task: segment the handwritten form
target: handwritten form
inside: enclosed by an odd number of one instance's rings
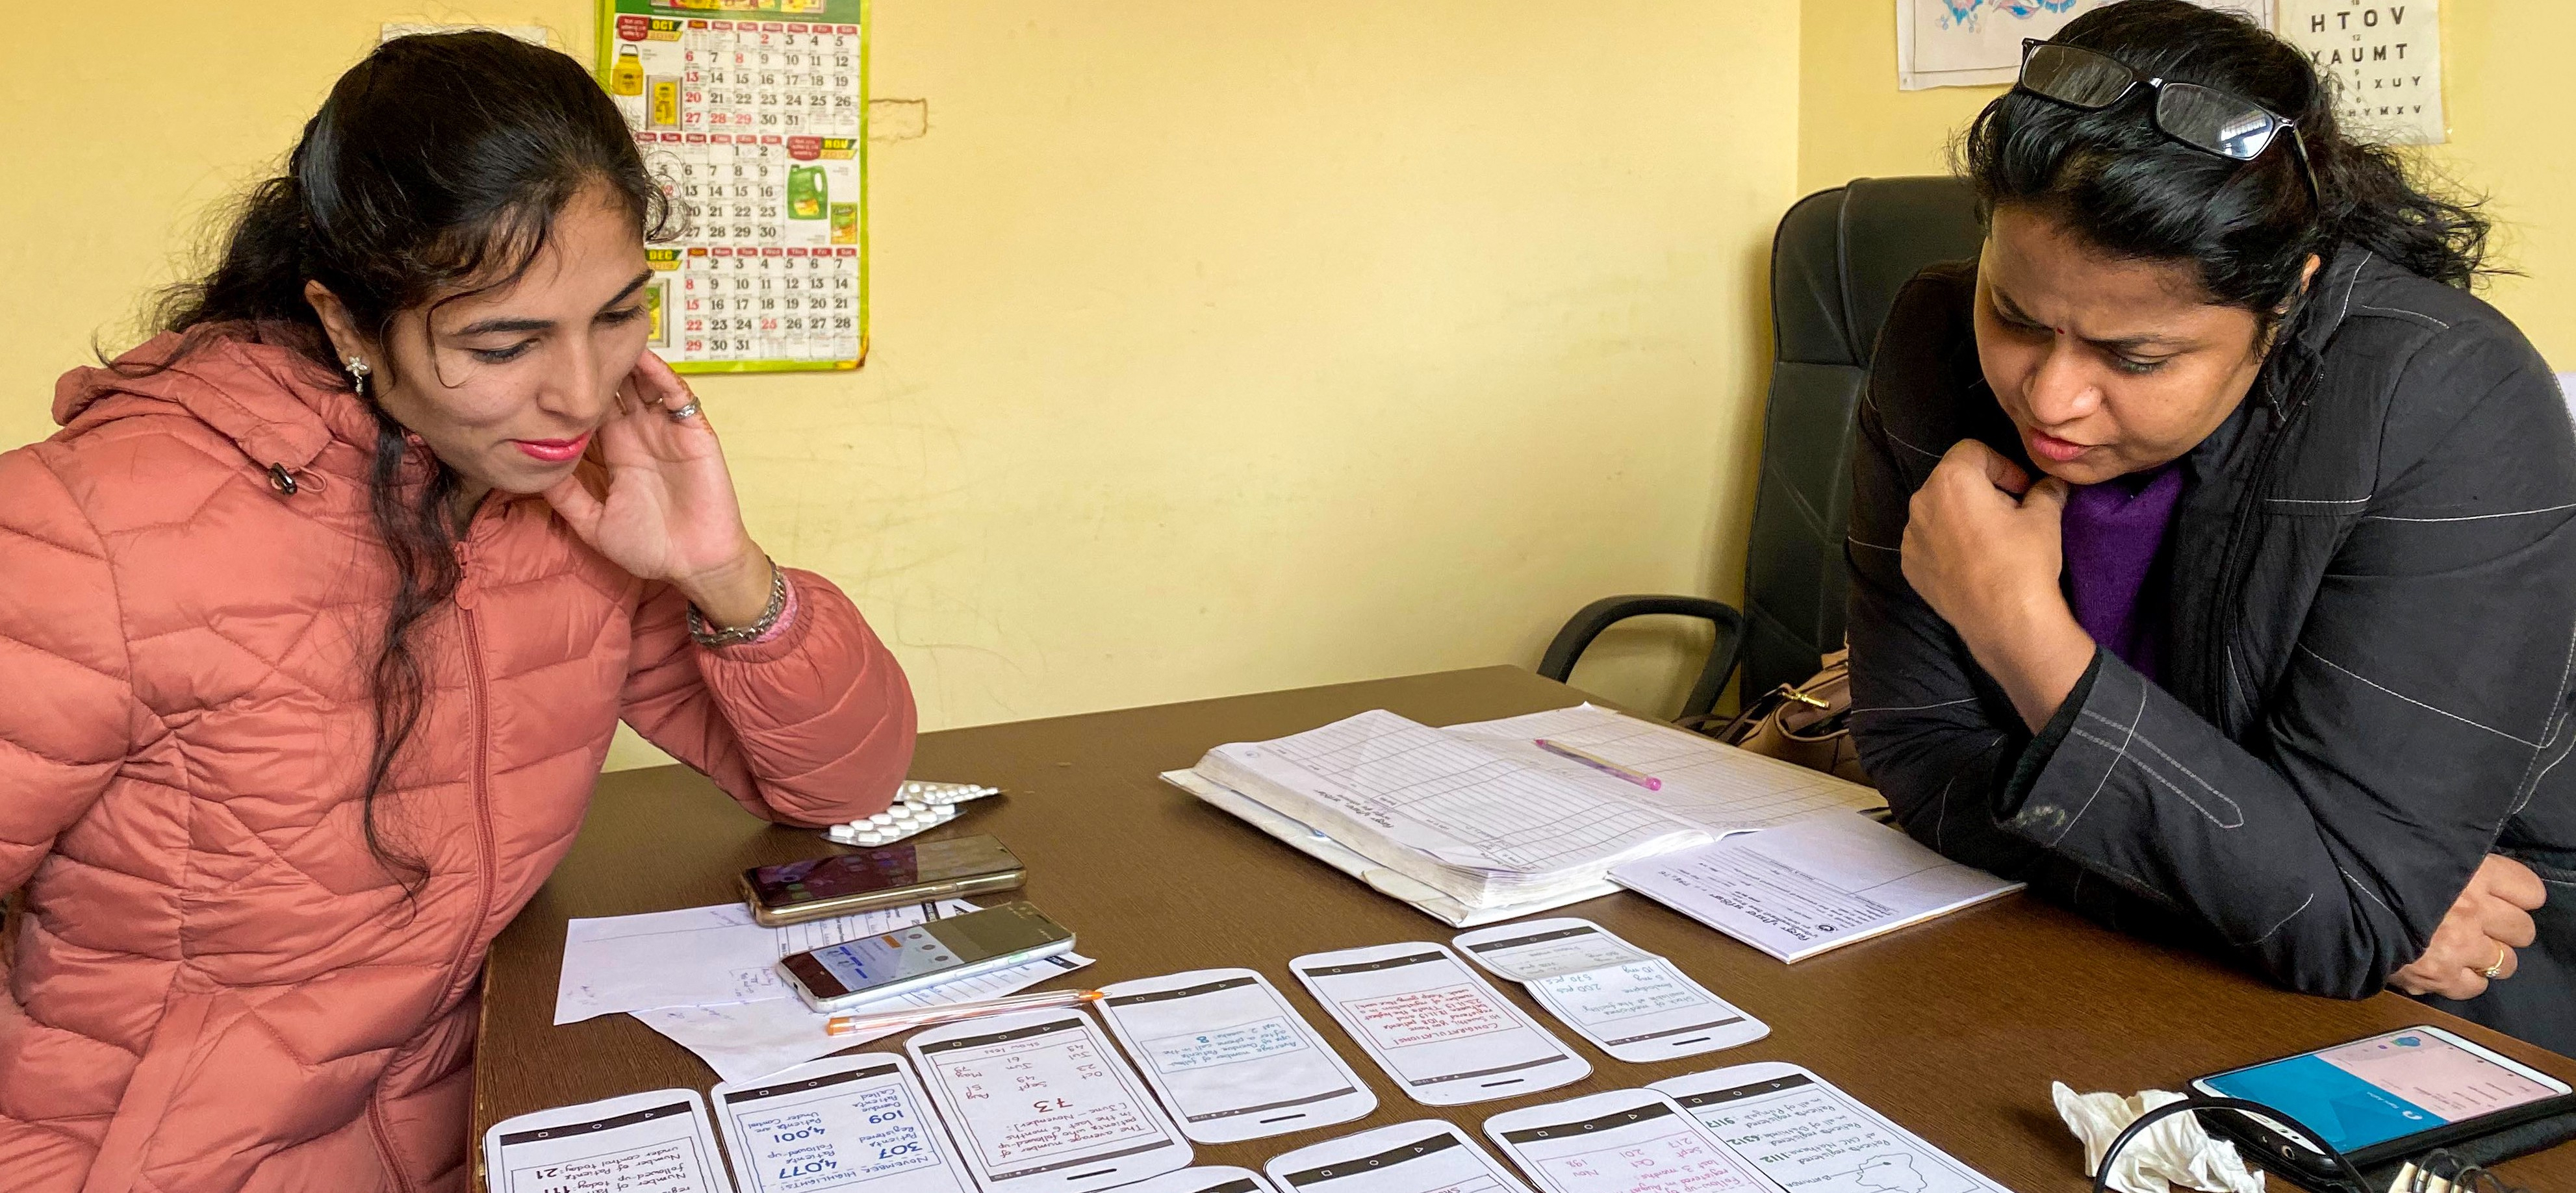
[[[719,1084],[711,1094],[743,1193],[826,1193],[864,1189],[869,1193],[973,1193],[954,1148],[903,1057],[889,1053],[865,1053],[797,1067],[756,1082]]]
[[[1444,946],[1424,942],[1383,945],[1301,956],[1290,961],[1291,970],[1352,1038],[1414,1099],[1427,1105],[1456,1105],[1532,1093],[1581,1079],[1591,1066],[1520,1011]]]
[[[1162,1175],[1125,1187],[1123,1193],[1276,1193],[1267,1179],[1260,1174],[1247,1169],[1229,1166],[1200,1166]]]
[[[900,1033],[900,1029],[841,1036],[827,1036],[824,1026],[830,1016],[812,1011],[799,998],[785,997],[754,1002],[691,1007],[674,1007],[632,1012],[635,1018],[701,1057],[722,1079],[737,1081],[753,1079],[860,1044]],[[1000,997],[1064,976],[1093,963],[1089,957],[1066,953],[865,1004],[856,1011],[921,1008]]]
[[[493,1193],[730,1193],[735,1189],[725,1171],[703,1101],[694,1090],[674,1089],[638,1094],[518,1116],[493,1125],[484,1136],[486,1167]]]
[[[1240,1141],[1340,1123],[1365,1116],[1377,1106],[1375,1095],[1260,974],[1250,969],[1214,969],[1112,984],[1096,1007],[1190,1138],[1207,1144]]]
[[[1613,880],[1788,963],[2022,889],[2022,885],[1946,859],[1897,830],[1854,815],[1817,817],[1622,866],[1611,872]]]
[[[1648,1087],[1671,1096],[1713,1134],[1751,1159],[1771,1179],[1794,1193],[2006,1193],[2005,1188],[1939,1150],[1804,1068],[1782,1062],[1762,1062],[1657,1081]]]
[[[1320,1143],[1273,1158],[1264,1170],[1282,1193],[1529,1193],[1528,1188],[1450,1123],[1426,1120],[1387,1126]]]
[[[935,916],[927,905],[907,905],[778,928],[759,926],[743,904],[727,904],[642,915],[569,919],[554,1022],[559,1025],[617,1012],[794,997],[775,965],[786,955],[920,924]]]
[[[1649,953],[1580,918],[1549,918],[1478,930],[1453,938],[1453,946],[1492,972],[1522,983],[1556,1017],[1616,1059],[1636,1063],[1693,1055],[1759,1040],[1768,1034],[1768,1026],[1706,990],[1664,957]]]
[[[991,1193],[1022,1190],[1094,1190],[1132,1182],[1187,1166],[1192,1150],[1087,1014],[1061,1009],[993,1017],[926,1029],[907,1042],[933,1098],[956,1133],[978,1183]]]
[[[1486,1121],[1485,1130],[1548,1193],[1771,1193],[1778,1188],[1747,1159],[1713,1135],[1666,1095],[1650,1090],[1621,1090],[1500,1114]]]
[[[1699,734],[1585,704],[1563,709],[1448,727],[1444,734],[1475,741],[1518,764],[1570,780],[1608,786],[1602,789],[1719,835],[1769,827],[1823,812],[1883,808],[1886,800],[1875,790],[1834,776],[1720,743]],[[1581,764],[1538,748],[1533,741],[1544,738],[1661,780],[1661,790],[1648,790],[1598,773]]]

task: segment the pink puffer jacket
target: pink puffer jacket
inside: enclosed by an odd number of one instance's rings
[[[0,1185],[11,1191],[460,1190],[465,1186],[479,970],[488,945],[567,852],[620,717],[764,818],[818,825],[884,808],[910,759],[916,720],[905,678],[846,597],[820,576],[791,572],[799,608],[775,639],[709,651],[689,641],[678,594],[634,579],[587,548],[535,498],[487,500],[460,550],[466,576],[454,602],[415,631],[430,697],[375,817],[391,844],[427,863],[415,898],[370,854],[359,824],[372,712],[367,683],[393,575],[368,513],[366,481],[376,427],[357,399],[286,348],[225,339],[141,380],[82,368],[59,384],[54,439],[0,455],[0,893],[25,885],[28,906],[0,1002]],[[165,335],[127,358],[158,361],[173,347]],[[290,496],[269,475],[274,465],[297,480]]]

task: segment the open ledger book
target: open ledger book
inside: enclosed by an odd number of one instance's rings
[[[1190,770],[1167,773],[1166,780],[1455,927],[1499,921],[1610,893],[1607,871],[1623,863],[1822,813],[1880,807],[1882,799],[1869,788],[1712,741],[1706,737],[1588,705],[1437,729],[1379,709],[1275,741],[1219,745]],[[1542,739],[1656,781],[1656,790],[1540,747]]]

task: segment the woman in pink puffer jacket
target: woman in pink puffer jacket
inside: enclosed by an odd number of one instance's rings
[[[915,714],[903,675],[847,599],[820,576],[776,570],[745,532],[714,433],[681,381],[647,351],[645,241],[664,205],[613,105],[569,57],[484,33],[391,41],[341,79],[280,176],[254,193],[214,274],[175,295],[167,332],[107,367],[75,370],[57,388],[55,437],[0,458],[0,888],[25,894],[0,1004],[0,1185],[14,1191],[453,1190],[464,1187],[479,972],[487,946],[567,851],[620,718],[765,818],[815,825],[881,810],[910,759]]]

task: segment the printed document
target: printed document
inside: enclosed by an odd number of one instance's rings
[[[1057,1009],[984,1018],[925,1029],[907,1043],[934,1101],[954,1131],[978,1183],[990,1193],[1024,1190],[1098,1190],[1187,1167],[1193,1152],[1134,1071],[1119,1056],[1090,1016],[1077,1009]]]
[[[1282,1154],[1265,1164],[1265,1171],[1281,1193],[1529,1193],[1528,1188],[1451,1123],[1425,1119],[1369,1130]]]
[[[757,925],[747,908],[739,903],[629,916],[569,919],[554,1022],[559,1025],[614,1012],[795,997],[775,966],[786,955],[917,925],[938,915],[978,909],[952,899],[936,913],[928,905],[906,905],[778,928]]]
[[[1752,1159],[1770,1179],[1794,1193],[2006,1193],[2005,1188],[1926,1142],[1807,1069],[1782,1062],[1760,1062],[1658,1081],[1648,1087],[1669,1095],[1719,1139]]]
[[[713,1193],[734,1193],[703,1102],[695,1090],[671,1089],[552,1109],[503,1120],[487,1130],[483,1140],[488,1183],[493,1193]]]
[[[1591,1066],[1510,1003],[1446,947],[1433,943],[1401,943],[1307,955],[1291,960],[1290,969],[1360,1047],[1412,1098],[1427,1105],[1456,1105],[1522,1095],[1566,1084],[1587,1076]]]
[[[1465,933],[1453,939],[1453,947],[1494,973],[1522,983],[1549,1012],[1616,1059],[1635,1064],[1688,1056],[1752,1042],[1768,1035],[1768,1026],[1706,990],[1662,956],[1648,953],[1586,920],[1568,917],[1532,920]]]
[[[1714,1136],[1666,1095],[1650,1090],[1613,1091],[1500,1114],[1486,1121],[1484,1131],[1549,1193],[1775,1193],[1777,1187],[1744,1156]]]
[[[1788,963],[2022,889],[2022,885],[1949,860],[1896,830],[1853,814],[1812,818],[1615,868],[1612,880]]]
[[[789,997],[752,1002],[692,1007],[672,1007],[632,1013],[635,1018],[694,1053],[726,1081],[748,1080],[906,1030],[898,1029],[833,1037],[824,1030],[830,1015],[812,1011],[800,999]],[[841,1013],[930,1007],[1002,997],[1060,977],[1093,964],[1087,956],[1065,953],[870,1003]]]
[[[890,1053],[862,1053],[801,1066],[755,1082],[716,1085],[711,1096],[743,1193],[972,1193],[973,1186],[904,1057]]]
[[[1250,969],[1215,969],[1108,985],[1096,1008],[1191,1139],[1208,1144],[1241,1141],[1336,1124],[1365,1116],[1377,1106],[1375,1095],[1260,974]]]

